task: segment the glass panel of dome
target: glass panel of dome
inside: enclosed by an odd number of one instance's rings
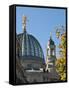
[[[30,36],[30,40],[31,50],[31,55],[35,56],[34,55],[34,44]]]
[[[29,44],[28,39],[28,35],[26,36],[27,40],[26,39],[27,47],[27,55],[29,55]]]

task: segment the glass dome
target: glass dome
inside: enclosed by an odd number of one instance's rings
[[[26,60],[24,59],[29,60],[29,59],[36,60],[42,60],[40,61],[44,62],[44,56],[43,51],[40,44],[37,39],[33,36],[29,34],[26,33],[28,32],[23,32],[25,33],[18,34],[16,37],[17,43],[15,43],[20,45],[18,45],[17,56],[18,56],[23,59]]]

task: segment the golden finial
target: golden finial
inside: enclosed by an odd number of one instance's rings
[[[26,31],[26,25],[27,17],[25,16],[23,16],[22,19],[23,30]]]

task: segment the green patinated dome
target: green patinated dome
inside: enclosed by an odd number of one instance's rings
[[[48,42],[48,45],[55,45],[54,40],[53,42],[52,38],[51,36]]]

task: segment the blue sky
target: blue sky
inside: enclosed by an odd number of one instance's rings
[[[27,30],[27,33],[31,34],[37,38],[37,39],[40,43],[42,47],[44,54],[45,58],[46,56],[46,48],[48,41],[50,37],[50,32],[52,32],[52,38],[54,41],[57,47],[58,43],[59,45],[59,41],[56,37],[55,32],[55,27],[59,25],[64,25],[64,27],[66,22],[65,10],[64,9],[60,9],[46,8],[39,8],[25,7],[21,7],[17,6],[16,9],[16,31],[18,33],[16,34],[21,33],[23,32],[22,27],[22,17],[23,15],[27,16],[28,21],[27,22],[27,28],[26,26]],[[57,56],[58,54],[58,48],[57,50]]]

